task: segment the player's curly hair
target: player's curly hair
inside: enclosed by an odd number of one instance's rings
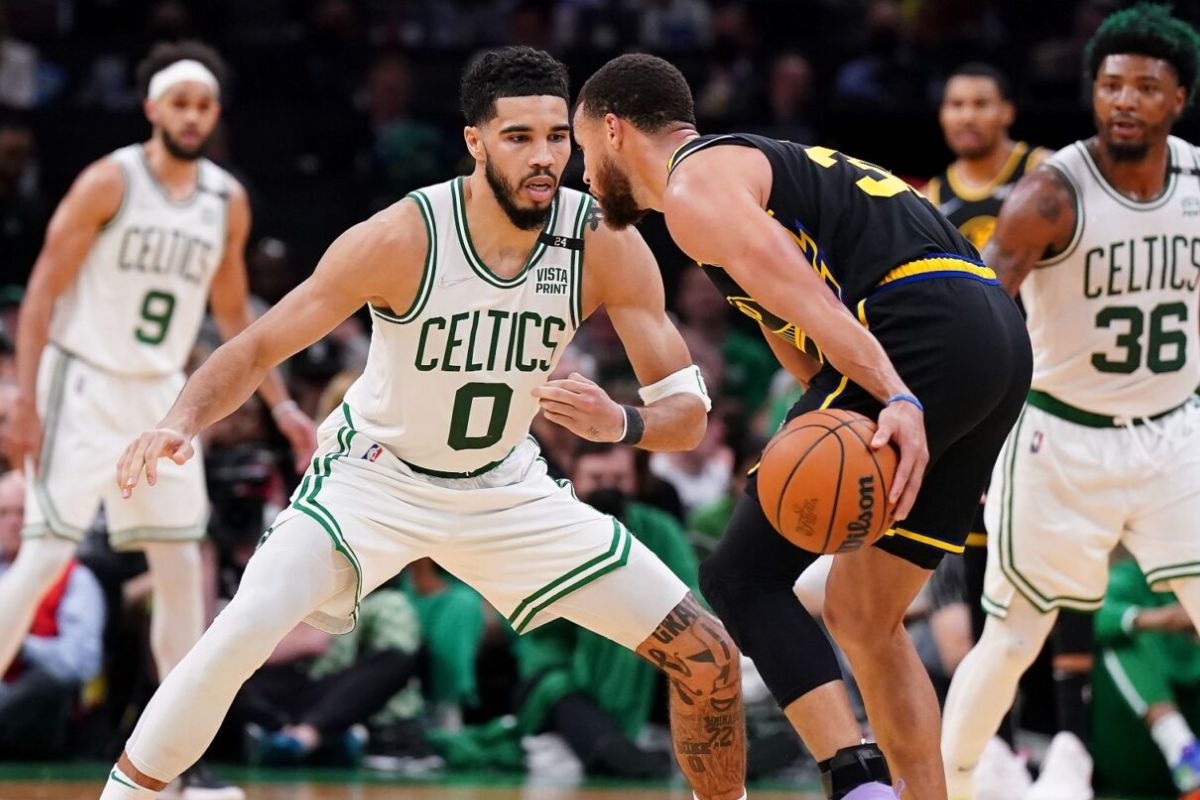
[[[177,42],[161,42],[154,46],[136,68],[136,79],[142,98],[147,97],[151,78],[158,72],[176,62],[183,60],[195,60],[211,71],[216,78],[220,87],[224,90],[228,73],[228,67],[217,51],[210,46],[197,40],[182,40]]]
[[[476,57],[463,74],[460,86],[460,107],[468,125],[475,126],[485,123],[496,115],[496,100],[503,97],[556,96],[569,103],[569,81],[566,67],[547,52],[527,46],[510,46],[487,51]]]
[[[1193,101],[1197,88],[1198,66],[1200,62],[1200,34],[1188,22],[1172,16],[1170,6],[1155,3],[1143,2],[1108,16],[1085,48],[1084,57],[1088,80],[1094,80],[1104,59],[1111,54],[1138,54],[1167,61],[1175,71],[1179,84],[1186,88],[1189,104]]]
[[[626,54],[611,60],[585,82],[578,98],[578,106],[588,118],[595,119],[611,113],[630,122],[638,129],[647,133],[656,133],[672,123],[685,123],[694,126],[696,122],[692,94],[684,76],[674,65],[664,59],[648,54]]]

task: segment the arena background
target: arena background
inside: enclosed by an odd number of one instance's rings
[[[951,161],[935,113],[946,74],[965,61],[990,62],[1011,77],[1018,114],[1012,137],[1055,149],[1093,132],[1081,62],[1082,47],[1105,15],[1127,2],[1025,0],[527,0],[511,2],[404,0],[0,0],[0,283],[8,330],[50,213],[76,174],[96,157],[148,135],[132,69],[154,42],[195,37],[216,46],[231,66],[222,121],[209,155],[240,178],[250,193],[255,221],[248,248],[252,290],[263,303],[273,302],[310,272],[323,250],[341,231],[415,188],[467,170],[456,88],[461,69],[481,47],[520,43],[545,48],[568,64],[574,88],[610,56],[634,49],[666,56],[683,70],[695,92],[701,132],[746,130],[837,148],[921,183]],[[91,796],[154,681],[144,646],[144,611],[120,602],[120,587],[140,566],[128,559],[110,568],[119,612],[110,609],[103,677],[79,712],[64,760],[82,762],[66,767],[15,761],[0,765],[0,800]],[[421,797],[454,798],[686,797],[680,778],[589,790],[523,788],[522,774],[437,769],[414,778],[414,771],[279,772],[233,768],[223,775],[263,782],[254,797],[325,798]],[[209,460],[253,442],[274,453],[272,481],[209,470],[216,519],[240,519],[211,555],[219,578],[225,544],[258,529],[262,513],[296,481],[264,416],[244,428],[222,431]],[[770,428],[769,366],[761,390],[724,398],[721,432],[700,457],[727,463],[725,479]],[[303,352],[289,367],[289,381],[306,409],[315,414],[326,386],[352,363],[364,331],[341,333]],[[468,722],[485,722],[505,713],[514,674],[502,651],[478,663],[481,707],[467,712]],[[691,325],[678,284],[686,264],[653,214],[641,227],[662,265],[670,304]],[[814,789],[811,769],[799,754],[768,771],[756,797],[797,797],[796,788]],[[581,352],[617,387],[628,369],[612,362],[604,334],[585,335]],[[1194,143],[1200,138],[1200,116],[1192,109],[1174,132]],[[1200,24],[1200,0],[1175,2],[1177,15]],[[241,511],[242,484],[259,487],[263,502]],[[580,158],[574,158],[565,183],[582,189]],[[758,723],[773,731],[769,701]],[[0,381],[11,381],[11,357],[6,354]],[[388,789],[417,779],[426,789]],[[700,556],[706,542],[692,530]]]

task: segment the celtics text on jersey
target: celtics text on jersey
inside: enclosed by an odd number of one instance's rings
[[[422,279],[411,307],[401,312],[372,307],[373,328],[367,367],[345,396],[359,430],[417,470],[456,477],[483,471],[505,457],[528,433],[529,425],[540,407],[531,390],[545,383],[580,323],[583,230],[593,199],[577,191],[560,189],[539,240],[519,273],[508,278],[495,274],[474,250],[467,221],[462,177],[413,192],[407,200],[418,204],[429,240]]]

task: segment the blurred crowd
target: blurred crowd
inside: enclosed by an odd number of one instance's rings
[[[146,134],[131,70],[153,41],[196,35],[215,45],[232,65],[233,83],[210,155],[246,184],[256,213],[248,260],[254,302],[268,308],[309,273],[324,246],[342,229],[414,189],[464,170],[456,76],[475,50],[494,43],[526,43],[547,49],[567,62],[576,81],[613,53],[650,49],[677,62],[693,84],[702,130],[742,129],[845,148],[911,176],[930,176],[951,159],[936,124],[936,107],[946,74],[965,60],[989,60],[1009,74],[1028,137],[1053,148],[1091,132],[1079,78],[1082,46],[1115,2],[1034,3],[1030,0],[495,0],[265,0],[248,4],[227,0],[0,0],[0,415],[13,395],[12,341],[20,300],[52,207],[84,164]],[[473,591],[428,561],[415,564],[364,602],[355,633],[333,638],[301,625],[241,693],[213,749],[217,757],[263,764],[359,764],[408,773],[475,767],[648,777],[669,775],[664,686],[649,665],[599,637],[558,622],[521,638]],[[653,455],[626,447],[586,444],[539,416],[533,429],[555,476],[571,479],[580,498],[620,518],[696,591],[697,566],[723,532],[744,474],[801,390],[699,270],[690,269],[654,219],[642,228],[663,269],[669,304],[716,401],[705,440],[692,452]],[[149,590],[142,556],[108,549],[102,514],[22,649],[19,666],[0,680],[0,757],[113,757],[157,681],[147,640]],[[210,620],[231,596],[260,536],[298,481],[285,444],[256,399],[204,433],[203,448],[212,508],[205,564]],[[334,408],[365,362],[371,320],[359,313],[284,365],[289,388],[304,410],[318,420]],[[912,632],[941,691],[972,641],[958,559],[947,559],[943,572],[911,612]],[[594,378],[619,402],[636,402],[637,385],[613,327],[601,310],[586,323],[558,369]],[[786,772],[804,763],[800,745],[748,668],[752,775]],[[1165,683],[1200,691],[1193,630],[1165,611],[1152,621],[1178,667]],[[19,549],[24,486],[17,471],[0,475],[0,572]],[[1101,614],[1101,648],[1133,646],[1134,628]],[[1021,725],[1054,730],[1032,677]],[[807,607],[819,611],[822,585],[819,568],[796,587]],[[197,365],[220,341],[209,324],[193,357]],[[1128,715],[1114,688],[1094,712]],[[1200,20],[1200,0],[1178,0],[1178,15]],[[580,186],[578,158],[563,181]],[[1136,574],[1113,586],[1136,594]],[[1194,116],[1178,132],[1194,141]]]

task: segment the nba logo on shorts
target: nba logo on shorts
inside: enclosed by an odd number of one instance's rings
[[[1030,448],[1030,452],[1036,454],[1039,452],[1042,446],[1044,438],[1043,432],[1039,431],[1035,431],[1031,440]]]
[[[379,444],[373,443],[366,451],[361,458],[370,462],[374,462],[379,458],[383,451],[382,447]]]

